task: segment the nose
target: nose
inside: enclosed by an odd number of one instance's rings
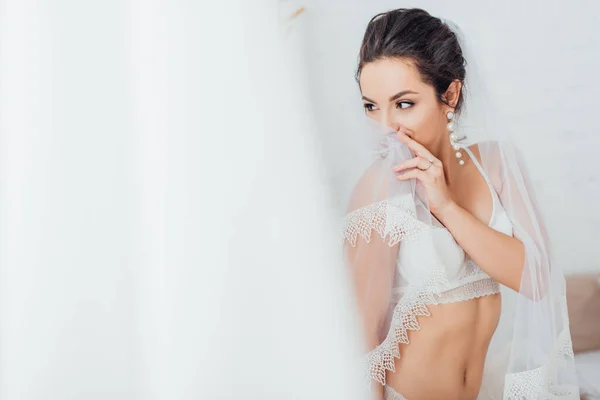
[[[401,125],[398,121],[393,119],[391,115],[388,114],[383,116],[382,121],[380,121],[380,122],[398,132],[400,131]]]

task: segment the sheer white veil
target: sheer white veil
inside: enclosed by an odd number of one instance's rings
[[[500,113],[492,95],[486,88],[482,69],[477,66],[477,58],[460,28],[452,21],[445,21],[457,36],[467,60],[467,105],[465,109],[465,124],[458,129],[463,129],[469,143],[478,143],[482,166],[489,176],[513,226],[513,235],[525,245],[525,258],[519,294],[502,286],[503,305],[502,319],[493,338],[488,359],[492,362],[504,359],[496,355],[504,349],[508,352],[503,394],[504,398],[517,399],[579,398],[566,303],[565,280],[561,267],[554,263],[549,238],[532,182],[528,174],[524,155],[516,145],[511,135],[512,130],[504,129]],[[496,372],[489,368],[487,377]]]
[[[524,154],[517,148],[509,130],[505,130],[493,96],[486,88],[483,70],[477,66],[477,57],[460,28],[452,21],[442,20],[456,35],[461,47],[466,69],[464,85],[466,96],[463,111],[455,120],[456,149],[477,145],[480,162],[512,224],[513,236],[524,244],[525,256],[519,293],[502,286],[502,314],[488,351],[479,399],[579,399],[566,304],[564,277],[560,266],[553,262],[549,240],[532,184],[528,176]],[[424,189],[418,180],[397,181],[391,167],[413,156],[412,151],[396,138],[396,131],[365,118],[364,123],[347,134],[347,140],[356,140],[358,152],[352,156],[344,177],[337,178],[353,189],[346,196],[342,230],[345,261],[354,283],[357,311],[361,319],[365,341],[366,369],[370,383],[385,383],[386,371],[394,369],[394,360],[401,356],[398,344],[409,342],[408,332],[420,329],[420,320],[429,316],[428,305],[443,303],[443,294],[436,292],[434,283],[442,283],[443,260],[431,235],[436,223],[429,209]],[[398,261],[399,246],[410,246],[415,240],[431,242],[432,253],[418,261],[422,266],[422,281],[428,284],[401,299],[396,293],[402,277],[402,262]]]

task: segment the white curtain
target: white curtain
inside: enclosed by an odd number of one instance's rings
[[[316,154],[316,138],[302,73],[302,16],[287,26],[281,16],[296,6],[268,1],[105,0],[101,2],[65,0],[0,0],[0,400],[67,399],[359,399],[356,389],[362,373],[352,366],[360,356],[346,277],[337,258],[338,236],[328,210],[329,199]]]

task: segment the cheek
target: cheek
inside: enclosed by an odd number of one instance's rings
[[[378,113],[365,113],[366,116],[371,119],[381,123],[382,122],[380,117],[379,117]]]
[[[430,109],[423,107],[416,106],[413,109],[398,111],[398,122],[403,125],[408,129],[413,132],[417,134],[431,130],[432,125],[432,114]]]

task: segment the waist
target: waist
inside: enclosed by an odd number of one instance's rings
[[[499,294],[456,303],[441,304],[429,306],[430,316],[420,319],[421,330],[409,332],[410,344],[400,344],[401,358],[396,360],[395,372],[388,371],[387,384],[395,388],[408,399],[435,399],[439,398],[450,399],[475,399],[480,387],[487,350],[492,336],[497,326],[500,316],[501,299]],[[436,385],[431,385],[431,376],[436,376]]]

